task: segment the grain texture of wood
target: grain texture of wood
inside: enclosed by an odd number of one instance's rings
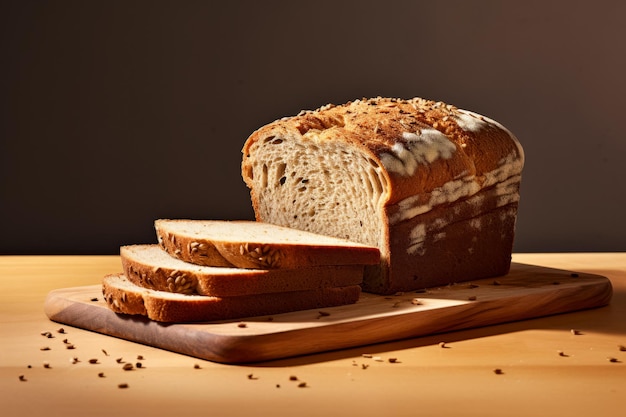
[[[604,306],[610,302],[612,291],[610,281],[602,276],[514,263],[508,275],[494,279],[486,279],[391,296],[379,296],[365,293],[356,304],[330,308],[321,311],[311,310],[225,322],[164,325],[138,316],[118,315],[109,310],[102,299],[100,285],[59,289],[49,292],[45,302],[45,313],[53,321],[200,358],[222,363],[249,363],[359,346],[388,341],[448,332]]]

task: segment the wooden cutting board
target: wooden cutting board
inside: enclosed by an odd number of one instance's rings
[[[192,324],[162,324],[137,316],[126,316],[113,313],[102,300],[101,287],[97,285],[54,290],[48,294],[44,308],[46,314],[53,321],[200,358],[223,363],[250,363],[364,345],[502,323],[604,306],[609,303],[612,293],[611,281],[602,276],[514,263],[509,274],[495,279],[484,279],[421,291],[385,296],[364,293],[356,304],[317,310],[310,310],[230,321]]]

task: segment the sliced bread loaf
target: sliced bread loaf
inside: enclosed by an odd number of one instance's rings
[[[216,297],[197,295],[189,295],[146,289],[131,282],[122,274],[106,275],[103,280],[103,295],[108,305],[114,312],[135,315],[142,315],[159,322],[192,322],[226,320],[283,313],[300,310],[315,309],[355,303],[361,294],[359,285],[336,288],[325,288],[316,290],[261,294],[251,296],[229,297]]]
[[[120,252],[123,270],[130,282],[149,289],[186,294],[195,294],[224,297],[239,296],[292,291],[313,290],[324,288],[358,285],[362,282],[364,265],[332,265],[293,269],[247,269],[230,267],[211,267],[192,264],[173,257],[156,244],[146,245],[129,245],[120,247]]]
[[[159,244],[171,255],[190,263],[208,266],[225,266],[260,269],[296,268],[325,265],[377,265],[380,261],[380,252],[378,248],[345,240],[272,224],[252,221],[238,221],[167,219],[155,220],[155,227]]]
[[[363,289],[368,292],[387,294],[506,274],[510,265],[524,156],[520,143],[512,133],[494,120],[444,103],[420,99],[373,98],[353,101],[339,106],[330,105],[277,120],[259,129],[250,136],[243,147],[242,177],[250,189],[256,220],[346,239],[380,248],[381,265],[366,267]]]

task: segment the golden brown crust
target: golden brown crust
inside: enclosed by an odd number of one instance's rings
[[[387,204],[393,204],[407,197],[426,192],[462,176],[475,176],[478,182],[482,181],[481,176],[497,168],[503,159],[511,155],[518,159],[523,157],[519,145],[514,137],[500,125],[488,119],[443,103],[416,98],[407,100],[380,97],[353,101],[341,106],[328,105],[312,111],[304,111],[294,117],[281,119],[260,128],[250,136],[242,151],[246,156],[255,141],[274,136],[304,135],[314,129],[321,139],[348,142],[368,153],[380,165],[384,165],[382,154],[393,154],[393,147],[401,144],[407,146],[406,134],[418,132],[428,129],[435,129],[445,135],[456,147],[450,158],[440,158],[428,164],[419,164],[411,175],[402,175],[389,170],[385,171],[390,184]],[[243,180],[251,187],[250,168],[244,156],[242,167]],[[480,128],[476,131],[463,126],[468,119]],[[253,206],[259,204],[253,194]]]

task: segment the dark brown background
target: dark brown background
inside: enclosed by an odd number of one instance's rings
[[[331,102],[338,103],[366,96],[422,97],[444,101],[490,116],[511,129],[523,143],[527,155],[515,251],[626,251],[624,160],[626,153],[624,129],[626,1],[384,1],[179,1],[4,1],[0,6],[0,253],[116,253],[121,244],[155,242],[151,221],[159,217],[252,218],[249,196],[239,173],[241,145],[254,129],[274,119]]]

